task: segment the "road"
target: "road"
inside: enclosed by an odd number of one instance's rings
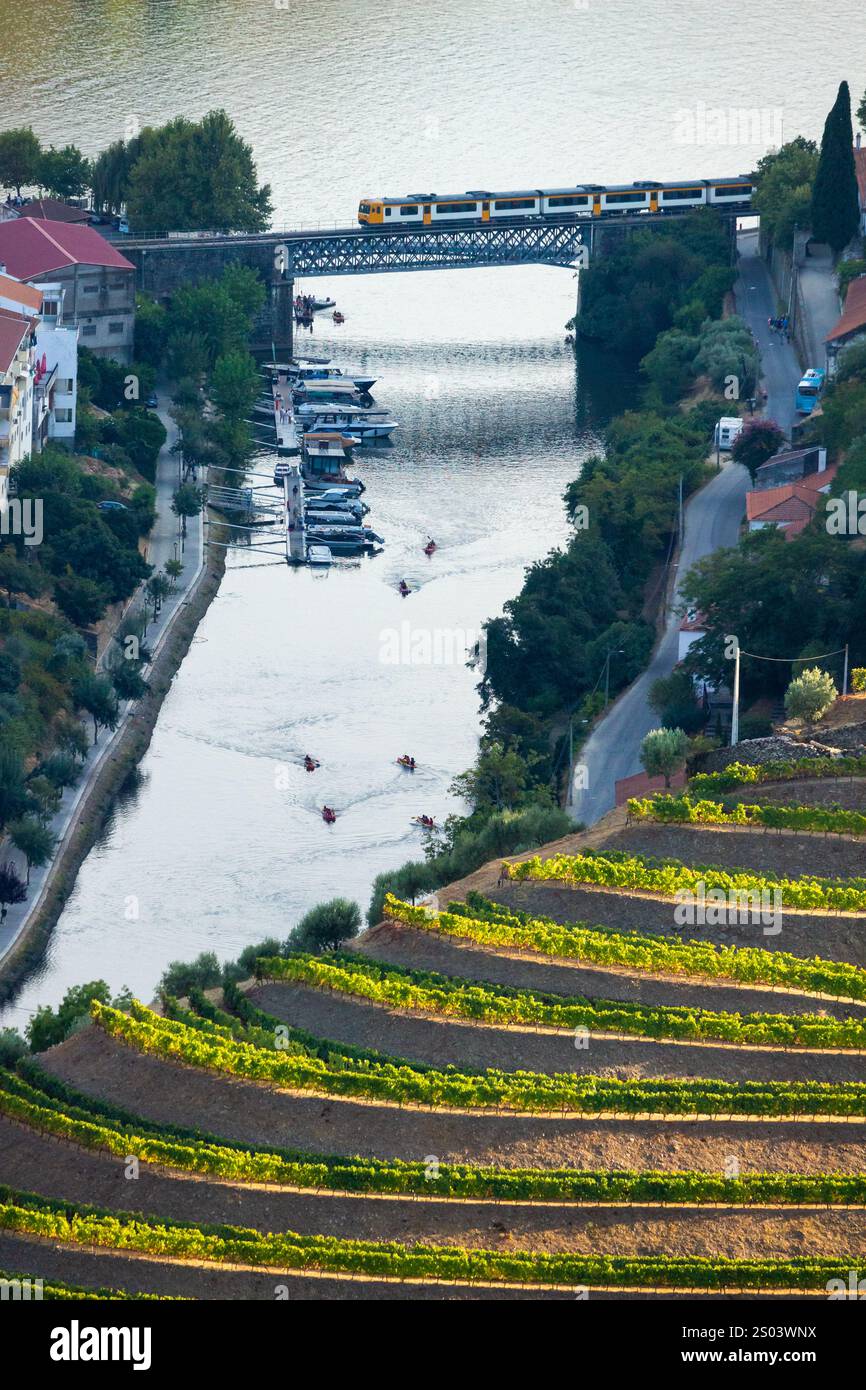
[[[175,554],[184,561],[184,570],[170,596],[165,600],[158,618],[151,621],[147,633],[147,642],[151,652],[156,653],[164,640],[174,618],[185,605],[203,564],[203,529],[201,517],[190,518],[184,555],[180,555],[177,518],[171,510],[171,501],[178,482],[178,461],[170,451],[178,433],[164,403],[157,411],[167,431],[167,438],[156,463],[156,520],[148,539],[147,560],[159,571]],[[92,742],[90,722],[85,721],[91,744],[77,783],[64,792],[59,808],[47,826],[60,849],[73,831],[79,806],[106,758],[111,754],[134,706],[128,702],[122,707],[121,718],[116,731],[101,728],[96,743]],[[41,901],[57,859],[57,853],[48,864],[32,869],[28,897],[24,903],[12,906],[0,926],[0,962],[9,953]],[[4,849],[4,856],[23,877],[25,869],[21,854],[8,845]],[[141,608],[143,590],[139,588],[129,607]]]
[[[590,825],[615,806],[615,781],[642,771],[638,752],[644,735],[659,722],[647,699],[654,680],[669,674],[678,661],[679,578],[672,608],[648,669],[624,692],[593,731],[582,750],[573,773],[572,810],[575,818]],[[737,310],[752,330],[761,350],[765,388],[769,391],[766,412],[789,434],[795,417],[794,391],[800,372],[794,349],[769,331],[767,319],[777,314],[776,296],[767,269],[757,253],[757,233],[747,233],[739,236],[740,277],[735,288]],[[736,545],[750,479],[745,469],[726,460],[720,473],[688,501],[685,514],[684,542],[679,560],[679,576],[683,576],[698,560],[720,548]]]

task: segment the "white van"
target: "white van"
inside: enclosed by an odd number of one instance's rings
[[[721,417],[715,426],[714,437],[715,448],[727,451],[731,449],[736,439],[743,429],[743,420],[739,417]]]

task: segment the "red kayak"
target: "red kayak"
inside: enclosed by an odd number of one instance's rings
[[[435,541],[430,541],[424,548],[424,552],[427,556],[431,556],[437,548]]]
[[[336,813],[332,808],[326,806],[322,808],[322,818],[326,823],[331,824],[335,822],[337,818]]]

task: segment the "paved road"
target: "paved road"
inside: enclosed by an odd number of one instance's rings
[[[157,462],[156,484],[157,498],[157,519],[149,537],[148,560],[158,570],[181,549],[178,540],[178,520],[171,510],[171,501],[178,482],[178,464],[170,449],[176,437],[176,426],[162,406],[157,412],[169,434]],[[91,743],[78,783],[65,791],[58,811],[47,827],[61,844],[70,834],[80,801],[124,727],[132,705],[126,704],[117,732],[101,729],[96,744],[92,744],[92,722],[85,721]],[[189,520],[185,551],[183,557],[184,571],[171,595],[164,603],[159,618],[151,622],[147,634],[148,645],[154,654],[165,636],[174,617],[185,603],[203,562],[203,529],[200,516]],[[42,897],[53,862],[32,871],[27,902],[9,908],[6,919],[0,926],[0,962],[11,949]],[[8,845],[3,854],[24,877],[23,857]],[[142,593],[139,589],[130,606],[140,606]]]
[[[839,297],[833,270],[832,258],[829,250],[813,247],[809,256],[803,258],[799,271],[799,282],[805,314],[801,325],[808,358],[807,366],[824,367],[826,362],[825,339],[840,317]]]
[[[612,706],[607,716],[597,725],[580,754],[573,778],[573,815],[591,825],[614,806],[614,783],[619,779],[640,772],[639,747],[644,735],[658,724],[658,717],[648,704],[649,689],[656,679],[669,674],[678,660],[678,634],[680,619],[675,598],[663,635],[654,652],[649,668]],[[794,392],[800,368],[792,346],[768,331],[767,319],[777,312],[775,294],[764,263],[757,254],[757,234],[747,234],[740,237],[740,278],[735,289],[738,310],[751,328],[761,349],[765,385],[768,391],[767,413],[788,432],[795,417]],[[678,572],[683,576],[696,561],[717,549],[736,545],[749,481],[746,469],[725,461],[721,472],[687,503],[684,540]]]

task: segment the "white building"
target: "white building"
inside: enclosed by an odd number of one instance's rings
[[[5,513],[8,503],[8,481],[10,468],[32,452],[33,406],[33,383],[35,371],[35,347],[37,319],[0,306],[0,514]]]
[[[78,328],[64,323],[65,288],[61,282],[48,282],[39,286],[27,285],[8,275],[0,273],[0,309],[36,318],[33,382],[33,416],[31,448],[26,452],[39,452],[48,440],[63,440],[71,446],[75,435],[78,365]]]

